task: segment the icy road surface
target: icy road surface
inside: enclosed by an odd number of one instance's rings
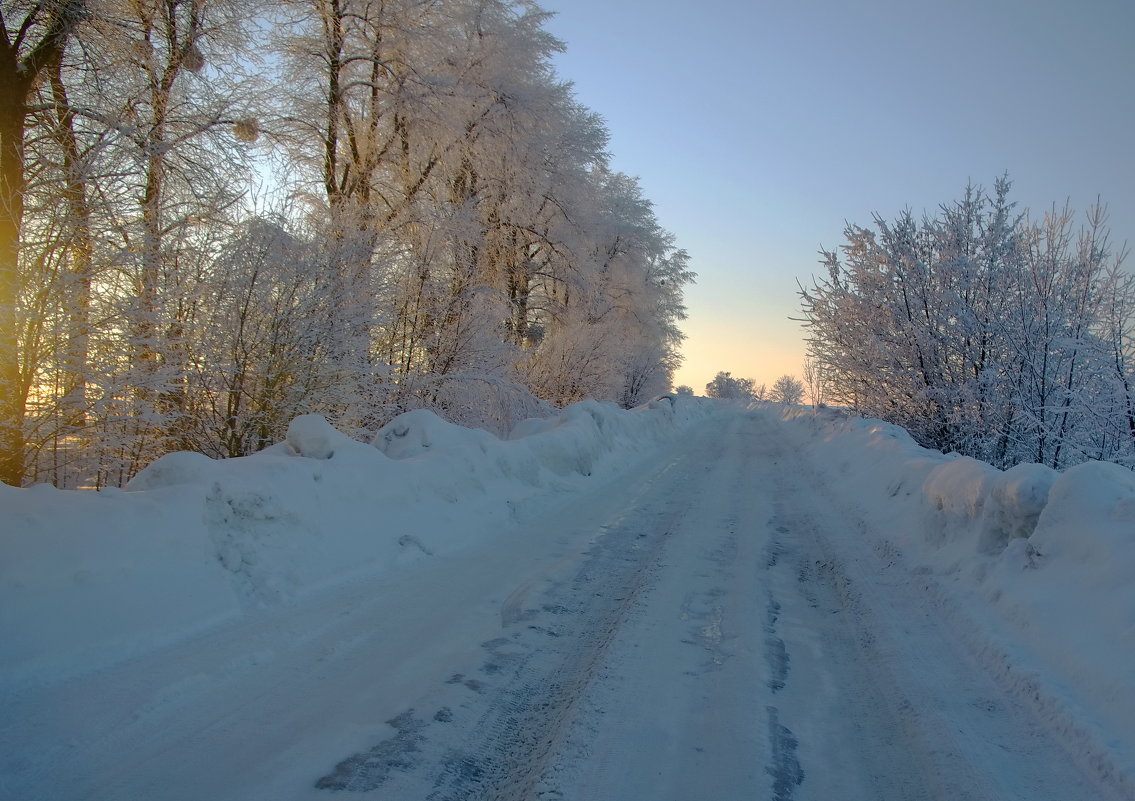
[[[822,475],[800,460],[773,418],[736,415],[698,424],[649,464],[590,493],[550,496],[517,512],[515,527],[450,557],[426,557],[388,574],[304,598],[291,607],[263,611],[205,636],[95,674],[23,692],[0,709],[1,797],[8,799],[192,800],[389,799],[618,801],[636,799],[902,800],[1093,801],[1115,797],[1087,778],[1050,732],[986,676],[936,614],[898,549],[882,546],[855,513],[826,495]]]

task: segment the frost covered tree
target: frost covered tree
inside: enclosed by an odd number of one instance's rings
[[[849,225],[841,252],[824,252],[826,275],[800,291],[812,360],[822,369],[833,401],[905,426],[924,445],[969,454],[1004,466],[1028,460],[1060,467],[1093,457],[1135,465],[1135,440],[1130,435],[1131,340],[1124,335],[1135,312],[1120,253],[1111,251],[1103,207],[1092,208],[1079,228],[1071,210],[1054,208],[1038,219],[1017,211],[1008,198],[1010,183],[1002,177],[991,194],[971,186],[960,201],[943,206],[937,216],[916,221],[909,211],[890,222],[877,217],[872,228]]]
[[[244,8],[231,0],[146,0],[121,9],[94,3],[38,91],[34,152],[40,169],[26,196],[36,207],[37,232],[57,231],[32,243],[27,259],[57,265],[49,282],[43,272],[35,297],[54,295],[67,320],[35,312],[52,338],[39,351],[33,379],[39,391],[30,429],[41,443],[51,443],[51,471],[66,467],[64,453],[91,463],[96,474],[86,479],[101,484],[100,474],[117,473],[116,482],[167,449],[191,445],[183,435],[192,422],[186,386],[199,303],[215,244],[227,235],[246,184],[246,149],[257,129],[250,112],[258,97],[250,81],[242,79],[247,63]],[[45,468],[42,446],[31,464],[37,474]]]
[[[282,46],[293,92],[283,112],[296,162],[319,177],[330,242],[343,242],[328,278],[347,289],[338,319],[364,321],[350,327],[361,338],[343,348],[357,373],[377,367],[373,388],[394,408],[439,403],[450,394],[446,384],[468,386],[470,381],[521,381],[543,396],[561,403],[593,395],[629,403],[667,386],[680,336],[681,286],[691,278],[685,256],[659,227],[633,180],[606,172],[606,132],[600,119],[575,104],[569,86],[556,80],[549,58],[563,46],[541,28],[548,15],[531,4],[455,0],[449,3],[396,2],[378,5],[318,1],[289,5],[296,22]]]
[[[0,420],[5,482],[50,480],[65,486],[121,484],[146,462],[175,447],[224,456],[248,453],[279,437],[291,416],[317,410],[359,435],[410,408],[429,407],[456,421],[504,432],[517,420],[589,396],[633,406],[668,390],[679,359],[684,286],[693,280],[688,256],[661,225],[635,179],[609,170],[604,120],[579,104],[551,65],[562,46],[544,27],[549,15],[533,3],[508,0],[280,0],[251,9],[238,0],[140,0],[127,5],[4,2],[0,58],[4,163],[0,280]]]
[[[32,388],[32,365],[26,348],[21,348],[21,289],[25,282],[21,260],[21,244],[25,227],[25,195],[28,184],[25,158],[29,123],[33,112],[29,105],[36,85],[59,59],[87,9],[83,0],[58,0],[54,2],[4,2],[0,16],[0,481],[18,485],[24,476],[25,450],[24,415],[29,393]]]
[[[731,373],[726,371],[721,371],[706,386],[706,397],[740,401],[747,403],[756,399],[754,392],[754,383],[752,379],[733,377]]]
[[[774,382],[770,392],[770,400],[787,405],[797,405],[802,402],[804,395],[804,386],[801,381],[790,375],[783,375]]]
[[[529,351],[522,370],[536,393],[560,404],[591,397],[615,401],[630,407],[668,390],[678,362],[677,350],[683,337],[678,325],[685,315],[681,288],[693,279],[686,252],[675,247],[672,235],[659,226],[651,204],[644,198],[636,180],[622,174],[596,171],[582,187],[587,193],[575,198],[575,210],[567,219],[576,223],[562,229],[564,262],[557,258],[550,266],[555,272],[539,283],[532,323],[541,333]],[[579,221],[586,221],[586,227],[578,230]]]
[[[803,367],[803,379],[811,404],[815,407],[824,406],[826,401],[827,381],[823,366],[811,356],[807,355]]]

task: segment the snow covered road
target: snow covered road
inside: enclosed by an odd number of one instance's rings
[[[1086,776],[1052,733],[989,678],[942,622],[900,550],[875,537],[855,511],[825,492],[824,475],[803,459],[773,416],[749,414],[718,417],[696,424],[649,461],[590,492],[544,495],[517,509],[511,528],[450,555],[426,556],[378,578],[362,579],[254,613],[195,638],[88,675],[22,690],[0,707],[0,797],[14,799],[272,799],[597,799],[864,799],[1047,799],[1071,801],[1117,798]]]
[[[667,521],[666,540],[645,588],[609,648],[599,680],[589,683],[574,721],[541,784],[542,797],[572,799],[948,799],[1096,799],[1111,796],[1083,775],[1034,718],[1019,712],[937,620],[929,600],[903,575],[900,552],[873,544],[852,510],[840,508],[823,490],[823,480],[789,448],[774,417],[743,418],[700,445],[664,496],[679,500],[683,513]]]

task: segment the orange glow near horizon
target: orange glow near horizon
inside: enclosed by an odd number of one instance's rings
[[[689,385],[698,396],[704,394],[706,385],[722,370],[740,378],[751,378],[756,385],[771,386],[776,379],[785,374],[801,379],[805,351],[800,324],[785,318],[748,318],[743,325],[736,325],[735,318],[693,312],[684,329],[688,337],[682,347],[684,363],[675,374],[674,385]]]

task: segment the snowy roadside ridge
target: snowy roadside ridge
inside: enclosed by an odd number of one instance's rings
[[[505,440],[485,431],[454,426],[424,409],[403,414],[375,433],[370,444],[349,439],[316,414],[293,420],[286,440],[251,456],[218,461],[190,451],[170,454],[149,465],[122,491],[60,491],[46,484],[25,489],[0,487],[0,625],[0,686],[11,688],[77,675],[168,645],[260,608],[290,604],[305,593],[349,580],[373,579],[412,561],[452,552],[515,523],[516,505],[535,495],[576,490],[632,467],[688,427],[723,410],[721,404],[703,399],[666,396],[632,410],[590,400],[570,405],[551,418],[522,421]]]
[[[1129,678],[1135,661],[1135,531],[1135,474],[1111,463],[1088,462],[1059,473],[1039,465],[1019,465],[1003,472],[979,461],[920,448],[903,429],[879,421],[844,416],[830,411],[817,415],[795,411],[784,414],[800,445],[827,475],[831,489],[864,513],[874,532],[899,554],[909,573],[968,650],[1015,697],[1060,735],[1066,749],[1086,770],[1125,797],[1135,798],[1135,687]]]

